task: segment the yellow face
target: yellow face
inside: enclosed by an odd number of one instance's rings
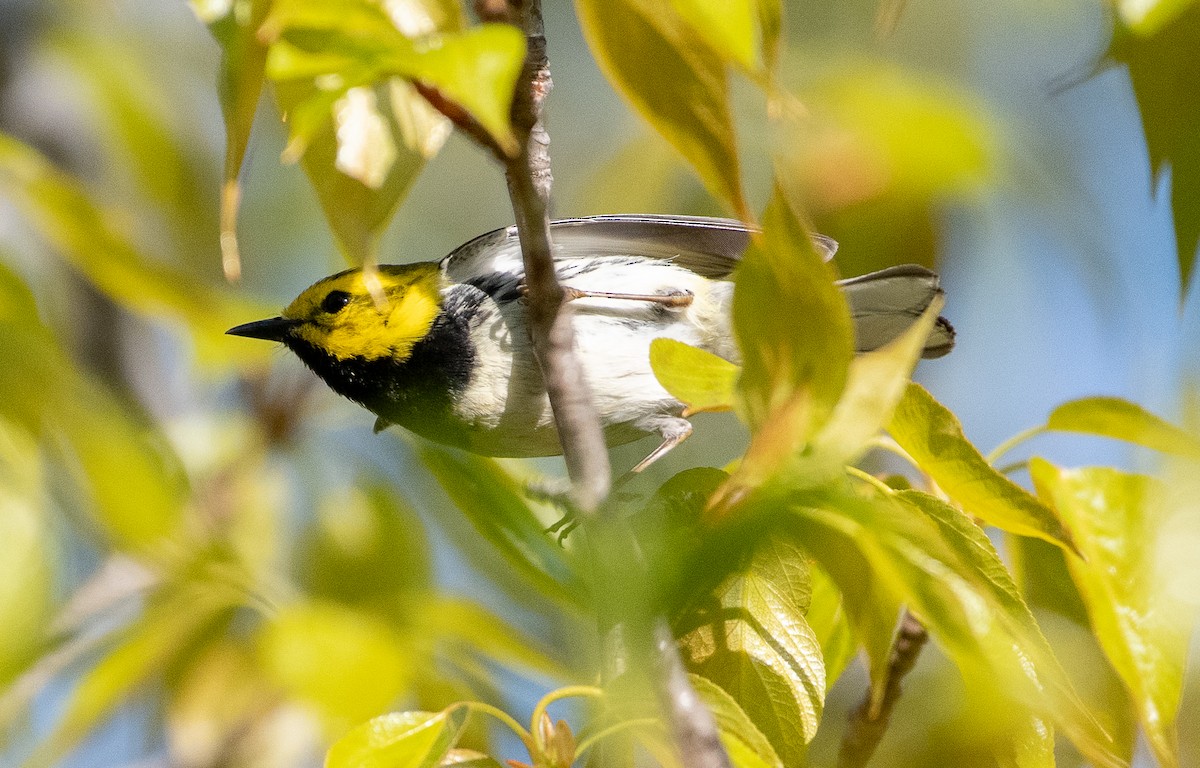
[[[357,357],[372,359],[387,357],[402,361],[408,358],[414,345],[428,333],[440,309],[441,274],[436,262],[410,265],[380,266],[377,272],[365,273],[360,269],[349,270],[324,279],[305,290],[283,311],[282,318],[298,322],[291,334],[322,349],[339,360]]]

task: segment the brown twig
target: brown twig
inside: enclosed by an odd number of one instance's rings
[[[877,711],[872,711],[872,696],[870,690],[852,715],[839,751],[838,768],[862,768],[867,765],[886,732],[892,711],[901,693],[901,682],[913,667],[928,638],[927,630],[914,615],[906,610],[901,620],[888,662],[885,690]]]
[[[551,87],[542,18],[540,0],[509,0],[511,18],[519,20],[529,41],[523,79],[528,87],[519,87],[513,105],[513,125],[520,149],[515,156],[497,155],[504,162],[509,191],[524,258],[527,312],[532,341],[552,408],[578,511],[585,516],[595,515],[609,492],[611,471],[601,425],[575,349],[570,307],[555,273],[550,235],[549,203],[552,180],[548,137],[541,120],[542,104]]]

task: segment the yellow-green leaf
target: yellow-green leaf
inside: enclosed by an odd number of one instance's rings
[[[1092,434],[1129,442],[1167,453],[1196,457],[1200,455],[1200,440],[1184,430],[1169,423],[1138,405],[1119,398],[1107,397],[1091,397],[1068,402],[1056,408],[1048,418],[1047,429]]]
[[[576,0],[576,8],[588,45],[605,75],[633,106],[692,165],[709,190],[743,218],[749,218],[749,207],[744,199],[725,64],[679,15],[669,0]]]
[[[734,698],[716,684],[701,676],[693,674],[688,676],[694,689],[713,715],[720,733],[720,737],[734,768],[783,768],[783,764],[770,743]]]
[[[314,603],[294,605],[283,610],[264,628],[258,639],[259,658],[267,676],[288,695],[312,707],[322,716],[331,732],[336,733],[348,726],[385,711],[406,688],[414,672],[412,649],[389,625],[373,615],[333,603]]]
[[[657,338],[650,345],[650,363],[657,379],[671,395],[685,404],[689,413],[725,410],[732,408],[736,398],[735,387],[739,371],[738,366],[709,352],[670,338]]]
[[[353,729],[335,743],[326,755],[325,768],[435,768],[457,740],[465,723],[465,716],[460,709],[454,712],[397,712],[377,717]]]
[[[956,417],[919,385],[911,383],[893,415],[888,430],[900,445],[937,484],[968,513],[1009,532],[1041,538],[1076,552],[1069,530],[1051,509],[989,465],[981,454],[966,438]]]
[[[757,71],[761,66],[758,23],[758,2],[754,0],[726,0],[722,2],[709,2],[705,0],[670,0],[676,11],[717,55],[725,60],[739,66],[749,72]]]
[[[1184,667],[1195,610],[1177,600],[1159,569],[1157,538],[1164,489],[1146,476],[1129,474],[1110,468],[1062,469],[1035,457],[1029,466],[1040,495],[1055,506],[1075,532],[1077,543],[1085,559],[1069,558],[1068,566],[1088,610],[1094,632],[1105,653],[1132,696],[1146,737],[1161,766],[1179,766],[1175,721],[1181,697]]]
[[[139,249],[119,226],[116,214],[97,205],[74,178],[59,172],[37,151],[9,137],[0,135],[0,194],[12,200],[35,230],[92,283],[122,306],[153,318],[165,313],[185,320],[199,351],[206,360],[227,360],[235,354],[234,347],[223,342],[223,331],[249,317],[262,317],[272,310],[241,297],[223,286],[200,283]],[[262,350],[252,354],[261,359]]]
[[[795,541],[788,537],[774,536],[759,543],[746,570],[729,578],[716,592],[722,609],[679,641],[690,669],[720,686],[733,697],[768,738],[788,766],[803,759],[806,744],[812,739],[820,722],[825,690],[825,672],[819,642],[804,618],[810,595],[806,557]]]
[[[270,5],[269,0],[232,0],[219,16],[199,0],[193,0],[192,5],[200,19],[205,22],[223,51],[218,86],[218,92],[224,120],[226,143],[220,204],[220,244],[225,275],[236,280],[241,270],[236,228],[241,192],[239,176],[249,140],[264,80],[267,48],[256,36]]]

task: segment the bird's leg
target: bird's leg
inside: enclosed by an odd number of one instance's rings
[[[574,300],[584,298],[595,298],[638,301],[660,304],[665,307],[677,309],[685,308],[693,304],[694,296],[689,290],[675,291],[663,294],[632,294],[612,292],[583,290],[569,286],[563,286],[567,300]]]

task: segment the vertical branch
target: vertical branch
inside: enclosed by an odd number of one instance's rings
[[[850,722],[839,751],[837,768],[862,768],[867,765],[886,732],[892,711],[901,693],[901,681],[911,671],[928,638],[927,630],[912,613],[905,610],[889,657],[885,692],[878,711],[872,711],[870,691],[851,716]]]
[[[549,137],[541,119],[543,103],[552,86],[548,63],[540,0],[477,0],[476,8],[482,18],[518,24],[526,34],[528,45],[522,80],[515,95],[512,116],[520,152],[510,157],[497,153],[503,162],[524,259],[527,311],[532,341],[548,394],[577,505],[586,528],[606,543],[628,546],[598,546],[600,552],[622,549],[629,557],[636,557],[636,546],[610,524],[612,508],[603,509],[612,481],[604,435],[575,348],[570,306],[555,273],[550,233],[549,204],[552,179],[549,152]],[[695,768],[732,768],[719,739],[715,720],[691,686],[667,621],[658,619],[653,630],[625,637],[626,641],[652,643],[656,664],[655,675],[660,701],[667,715],[683,764]],[[622,649],[614,649],[615,666],[620,666]]]
[[[541,121],[542,104],[551,87],[540,0],[510,0],[508,12],[527,34],[528,49],[522,81],[513,104],[513,122],[520,149],[514,157],[502,157],[523,255],[525,270],[527,313],[533,345],[542,373],[579,512],[586,516],[594,515],[608,495],[611,472],[603,433],[575,348],[571,316],[572,312],[555,274],[550,234],[549,203],[552,180],[549,152],[549,137]],[[481,13],[497,13],[496,2],[480,2]]]

